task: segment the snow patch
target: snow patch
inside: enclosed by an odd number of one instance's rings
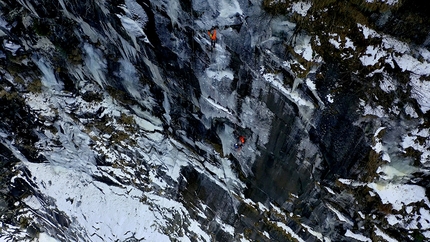
[[[389,76],[385,74],[384,73],[383,78],[380,82],[380,85],[379,85],[381,89],[382,90],[387,93],[389,93],[395,91],[397,89],[393,79]]]
[[[359,58],[364,66],[372,66],[379,62],[379,60],[387,55],[386,51],[374,46],[367,46],[366,52]]]
[[[44,233],[40,233],[39,236],[39,241],[42,242],[58,242],[58,240],[52,237],[46,233],[42,232]]]
[[[380,37],[380,36],[375,30],[371,29],[366,26],[359,23],[356,25],[361,29],[363,34],[365,38],[366,39],[371,38]]]
[[[430,229],[430,211],[424,208],[418,208],[415,210],[411,211],[408,213],[404,215],[400,214],[391,214],[387,216],[387,222],[392,226],[400,226],[405,228],[409,230],[421,230],[421,231]]]
[[[327,207],[335,213],[337,217],[340,221],[345,222],[350,225],[353,226],[354,224],[351,220],[347,218],[339,211],[329,204],[326,204]]]
[[[373,107],[367,104],[366,103],[364,100],[360,99],[360,105],[364,116],[368,115],[375,116],[381,118],[383,118],[387,116],[387,115],[383,107],[380,105]]]
[[[300,38],[297,38],[295,43],[294,50],[297,54],[301,55],[305,60],[310,61],[313,59],[313,52],[311,44],[311,36],[303,35],[301,35]]]
[[[366,185],[366,183],[356,181],[349,179],[342,178],[338,178],[338,181],[342,183],[343,184],[355,187],[362,186]]]
[[[411,92],[411,97],[415,98],[419,104],[421,109],[423,113],[425,113],[430,110],[430,94],[429,96],[430,90],[430,81],[422,80],[420,80],[419,76],[410,74],[410,80],[409,85],[412,87]],[[430,65],[426,65],[429,67],[430,69]]]
[[[392,238],[386,234],[381,230],[377,227],[375,225],[375,234],[380,237],[381,237],[387,242],[397,242],[398,240]]]
[[[45,195],[55,198],[57,207],[71,218],[76,219],[77,224],[83,226],[90,237],[92,241],[102,241],[114,239],[124,240],[130,232],[137,238],[144,238],[147,240],[170,241],[167,236],[158,232],[158,226],[156,212],[150,210],[149,206],[143,204],[139,201],[140,197],[134,197],[127,194],[126,190],[133,191],[133,187],[122,188],[109,186],[103,183],[96,182],[87,174],[74,170],[48,164],[39,164],[27,163],[26,165],[32,174],[37,174],[37,182]],[[136,193],[134,194],[141,194],[140,190]],[[74,202],[70,202],[72,198]]]
[[[363,235],[354,233],[350,230],[348,229],[346,233],[345,234],[346,237],[349,237],[359,241],[367,242],[371,242],[373,241],[369,238]]]
[[[382,143],[382,139],[378,137],[380,132],[385,129],[385,127],[381,127],[375,132],[374,139],[374,144],[372,147],[373,150],[378,154],[382,154],[382,160],[384,160],[388,162],[391,162],[391,159],[387,151],[387,150]]]
[[[386,35],[384,35],[382,41],[382,45],[385,49],[389,50],[389,49],[393,50],[398,53],[404,54],[405,53],[409,53],[411,50],[409,46],[409,45],[390,36]]]
[[[281,228],[293,238],[300,242],[304,242],[304,240],[297,235],[292,229],[283,223],[281,222],[276,222],[276,225]]]
[[[404,54],[395,54],[393,55],[393,59],[403,71],[409,71],[416,75],[424,76],[428,76],[430,73],[430,64],[427,62],[423,62],[418,60],[411,55],[406,53]]]
[[[302,16],[306,16],[308,11],[311,7],[312,6],[310,2],[293,2],[291,6],[292,12],[295,12]]]
[[[366,0],[366,2],[371,3],[378,2],[382,2],[388,5],[395,5],[397,4],[399,0]]]
[[[422,153],[420,161],[422,164],[427,163],[430,159],[430,141],[429,136],[430,138],[430,130],[428,129],[413,129],[410,133],[404,136],[401,145],[404,149],[406,149],[410,147]],[[419,143],[418,138],[424,139],[424,141]]]
[[[404,110],[406,114],[412,118],[418,118],[419,116],[416,112],[412,105],[408,103],[408,104],[405,105]]]
[[[333,103],[334,102],[333,95],[332,94],[328,94],[326,97],[328,102]]]
[[[314,236],[319,240],[322,241],[326,241],[328,242],[329,240],[329,238],[325,238],[322,233],[317,232],[313,230],[312,229],[311,227],[304,224],[301,225],[305,228],[306,228],[309,233]]]
[[[338,49],[346,49],[350,48],[354,50],[355,50],[355,48],[354,44],[350,38],[346,37],[345,36],[345,40],[342,40],[340,36],[338,34],[334,34],[330,33],[329,35],[331,38],[329,39],[329,43],[330,43]]]
[[[384,183],[369,183],[368,187],[372,188],[379,196],[384,204],[391,204],[394,210],[400,211],[404,205],[408,205],[415,202],[419,202],[424,201],[428,205],[430,205],[428,198],[426,197],[425,188],[417,185],[400,184]]]

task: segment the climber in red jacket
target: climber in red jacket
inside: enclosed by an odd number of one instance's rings
[[[238,142],[234,144],[235,149],[240,150],[245,143],[245,140],[246,142],[244,135],[243,137],[242,135],[238,137]]]
[[[216,30],[217,29],[213,28],[212,29],[208,31],[208,34],[211,40],[211,45],[212,49],[215,48],[216,41],[217,39],[216,34]]]

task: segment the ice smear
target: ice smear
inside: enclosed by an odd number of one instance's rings
[[[214,71],[209,69],[207,69],[206,73],[209,78],[215,79],[219,81],[220,81],[224,78],[226,78],[230,80],[233,80],[234,76],[233,77],[233,72],[229,70]]]
[[[360,234],[356,234],[351,231],[350,232],[349,228],[345,234],[346,237],[349,237],[359,241],[368,242],[372,242],[372,240],[371,239]]]
[[[139,50],[140,48],[135,39],[136,38],[142,37],[143,41],[149,44],[151,44],[150,43],[145,33],[140,25],[135,21],[125,16],[124,16],[117,14],[118,18],[120,18],[120,20],[124,28],[125,29],[126,29],[129,34],[133,39],[133,42],[136,49]]]
[[[242,112],[240,117],[243,123],[247,127],[252,127],[256,135],[257,133],[259,137],[258,140],[261,145],[266,145],[269,140],[270,133],[272,120],[274,115],[264,104],[254,99],[246,97],[242,104]]]
[[[383,183],[369,183],[368,187],[372,188],[379,196],[384,204],[392,204],[394,210],[400,211],[404,205],[408,205],[412,203],[417,202],[424,201],[428,206],[430,203],[426,195],[425,190],[423,187],[416,185],[401,184]]]
[[[144,10],[141,5],[139,5],[136,1],[132,0],[125,0],[125,6],[119,6],[126,12],[126,16],[117,15],[120,19],[123,26],[132,37],[142,38],[145,43],[151,44],[144,31],[143,30],[145,27],[148,20],[147,14]],[[134,38],[133,43],[134,41],[135,48],[139,50],[139,46]]]
[[[229,18],[236,15],[237,14],[242,15],[243,13],[243,12],[238,1],[236,0],[221,0],[217,2],[220,10],[220,14],[219,17],[224,18]]]
[[[91,45],[86,43],[83,48],[84,49],[86,54],[84,59],[86,66],[87,70],[86,73],[90,73],[92,78],[98,83],[100,87],[104,86],[106,82],[105,74],[107,66],[107,63],[103,56],[103,54],[100,50],[96,49],[92,46]]]
[[[217,1],[197,0],[193,0],[193,8],[195,11],[199,11],[204,14],[200,18],[196,23],[200,28],[204,29],[208,29],[212,27],[217,25],[222,27],[237,23],[238,18],[243,15],[243,11],[238,0],[223,0]]]
[[[89,41],[90,39],[92,43],[97,43],[97,42],[101,37],[93,27],[82,19],[81,18],[77,18],[77,22],[80,23],[80,26],[83,32],[87,37],[88,35]]]
[[[171,119],[170,113],[171,109],[170,102],[168,96],[166,92],[163,92],[164,98],[163,103],[163,107],[165,111],[165,113],[163,115],[169,125],[170,125]]]
[[[224,125],[224,130],[220,130],[217,132],[219,137],[220,138],[222,143],[223,153],[224,156],[228,155],[231,151],[235,141],[233,133],[234,129],[231,127],[227,125]]]
[[[86,133],[84,133],[78,128],[79,126],[67,120],[68,121],[57,121],[54,125],[58,130],[62,130],[64,133],[60,135],[56,134],[51,137],[48,137],[52,134],[48,131],[44,132],[47,137],[43,137],[35,144],[47,150],[42,152],[41,153],[51,162],[55,164],[61,164],[68,167],[86,167],[94,162],[94,152],[86,147],[91,143],[90,138]],[[58,139],[61,143],[60,147],[52,145],[50,150],[48,147],[45,148],[46,144],[51,144],[50,140],[55,140],[53,139]],[[77,160],[81,161],[83,162],[71,162]],[[63,152],[65,148],[66,152]]]
[[[418,168],[409,165],[403,164],[403,161],[394,161],[389,164],[378,167],[377,171],[376,171],[383,179],[388,180],[398,179],[411,176],[411,174],[418,171]]]
[[[306,100],[297,90],[295,90],[285,87],[280,78],[275,75],[276,74],[268,73],[264,73],[263,68],[261,71],[264,80],[279,91],[286,97],[296,104],[299,108],[300,113],[304,119],[309,121],[315,108],[314,104],[310,101]]]
[[[59,91],[63,89],[63,87],[58,81],[55,76],[53,68],[51,67],[51,63],[48,61],[43,57],[39,58],[35,56],[32,57],[33,61],[38,67],[41,71],[43,75],[41,79],[43,86],[47,87],[48,91]]]
[[[140,27],[144,27],[146,24],[148,20],[147,14],[140,4],[138,3],[134,0],[125,0],[125,4],[129,12],[127,12],[128,16],[129,17],[135,20],[140,26]]]
[[[119,60],[120,66],[120,76],[122,79],[122,83],[125,88],[129,93],[129,94],[137,100],[141,100],[142,98],[139,92],[141,89],[137,72],[133,64],[127,60],[121,59],[123,60]]]
[[[11,30],[11,26],[9,25],[7,21],[4,20],[3,16],[0,16],[0,27],[4,28],[5,30],[9,31]]]
[[[137,51],[135,47],[134,47],[125,39],[120,35],[112,25],[110,22],[106,22],[104,26],[103,24],[102,26],[104,33],[111,43],[115,43],[118,48],[118,50],[121,54],[121,56],[125,59],[134,60],[137,55]]]
[[[18,0],[18,2],[33,14],[38,18],[40,18],[37,12],[34,8],[31,2],[30,1],[22,0]]]

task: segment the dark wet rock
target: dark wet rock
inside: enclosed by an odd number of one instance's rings
[[[371,239],[373,226],[380,225],[392,235],[399,234],[385,223],[384,217],[391,209],[369,194],[369,188],[350,188],[339,184],[337,178],[371,181],[381,160],[378,154],[370,153],[375,126],[371,121],[361,121],[358,112],[360,100],[370,100],[387,108],[398,99],[412,102],[417,111],[420,106],[410,98],[409,75],[403,72],[397,63],[384,67],[406,88],[390,96],[374,87],[383,76],[367,77],[374,67],[364,67],[357,58],[369,44],[379,44],[381,40],[365,40],[356,23],[372,22],[381,31],[416,44],[428,44],[428,20],[423,9],[424,2],[403,1],[398,8],[386,9],[353,1],[312,3],[312,18],[298,16],[286,11],[284,2],[271,6],[268,1],[263,1],[266,12],[252,12],[259,10],[256,1],[240,1],[246,16],[234,15],[230,24],[218,26],[223,38],[218,44],[230,54],[227,67],[234,74],[230,84],[216,83],[218,88],[237,95],[235,110],[227,109],[235,117],[214,117],[202,111],[200,100],[204,95],[200,78],[214,59],[202,43],[205,30],[197,29],[194,21],[205,13],[196,10],[193,1],[179,1],[178,20],[172,19],[161,1],[137,1],[149,17],[144,30],[151,45],[140,39],[135,40],[142,51],[135,57],[131,58],[138,74],[138,89],[145,89],[140,100],[134,96],[121,76],[121,60],[123,51],[119,43],[99,40],[94,42],[84,35],[77,22],[62,14],[58,1],[31,1],[38,17],[15,1],[2,1],[6,18],[13,25],[7,36],[20,44],[33,42],[39,37],[47,37],[55,47],[52,54],[35,50],[34,54],[49,58],[53,63],[55,77],[62,83],[61,92],[80,98],[90,105],[101,103],[108,94],[131,115],[139,116],[135,106],[161,120],[163,130],[150,133],[174,139],[195,154],[208,160],[198,164],[181,167],[179,181],[171,179],[166,167],[149,165],[146,155],[131,150],[135,141],[130,138],[136,129],[125,116],[117,118],[130,129],[114,134],[115,128],[107,125],[113,120],[103,113],[111,107],[101,106],[93,112],[75,113],[79,108],[73,105],[67,107],[72,120],[81,119],[85,132],[98,131],[101,137],[105,133],[111,138],[103,140],[113,150],[132,159],[126,161],[108,160],[105,153],[93,155],[97,168],[126,168],[134,171],[131,178],[123,179],[114,176],[92,175],[94,181],[117,187],[137,184],[136,179],[145,182],[134,186],[164,194],[183,203],[189,213],[215,241],[239,241],[239,235],[232,235],[223,229],[223,224],[233,226],[235,234],[241,234],[253,241],[290,241],[295,239],[274,222],[281,222],[306,241],[317,241],[302,225],[307,225],[335,241],[345,241],[351,238],[345,236],[346,230],[357,230]],[[42,91],[41,80],[28,81],[41,74],[28,59],[27,65],[17,64],[33,51],[22,48],[13,55],[9,51],[0,52],[2,68],[22,83],[9,83],[2,72],[0,99],[0,128],[5,131],[2,141],[14,142],[14,146],[29,162],[42,163],[48,161],[35,146],[39,139],[39,131],[49,127],[42,122],[62,120],[60,116],[50,117],[48,121],[31,113],[22,97],[23,93]],[[17,211],[13,203],[34,195],[45,207],[34,213],[44,219],[23,222],[30,237],[46,230],[61,240],[82,239],[73,229],[73,220],[55,207],[55,201],[39,193],[30,173],[24,169],[20,170],[23,175],[11,181],[13,168],[20,161],[5,143],[0,143],[1,172],[0,213],[12,224],[19,224],[12,217]],[[295,81],[294,73],[266,52],[269,51],[280,60],[290,60],[297,57],[292,50],[300,33],[313,35],[329,31],[352,37],[357,48],[350,61],[341,59],[342,52],[329,44],[329,35],[321,35],[322,46],[312,46],[324,61],[315,73],[304,72],[299,74],[316,82],[318,96],[305,83],[298,84],[295,90],[317,107],[310,120],[300,115],[300,107],[273,86],[268,85],[255,92],[254,87],[264,81],[258,71],[264,66],[270,74],[282,74],[284,86],[290,87]],[[133,42],[125,31],[115,14],[124,13],[120,6],[125,1],[106,1],[105,7],[112,13],[107,15],[95,1],[74,1],[65,2],[67,10],[83,19],[101,36],[106,37],[105,22],[109,24],[129,44]],[[85,90],[68,68],[83,65],[84,54],[81,49],[84,44],[97,48],[106,59],[106,83],[93,90]],[[243,125],[244,103],[250,99],[258,100],[272,115],[267,143],[255,145],[258,135],[254,127]],[[223,153],[223,135],[229,127],[235,127],[232,136],[245,135],[255,150],[255,161],[234,153]],[[207,162],[219,169],[221,157],[232,162],[232,170],[245,187],[230,189],[208,169],[203,172],[196,168]],[[274,15],[284,14],[281,19],[298,22],[294,34],[279,30],[271,32],[267,28]],[[166,192],[156,185],[150,188],[149,170],[171,186]],[[426,174],[416,174],[415,182],[429,190]],[[413,157],[415,166],[420,166],[420,151],[408,150],[408,156]],[[329,207],[339,210],[353,225],[339,220]],[[369,218],[362,218],[356,211],[377,215],[376,223]],[[256,32],[261,33],[257,38],[274,37],[269,41],[261,43],[251,35]],[[329,94],[336,94],[336,100],[333,104],[322,98]],[[23,16],[31,18],[31,26],[23,24]],[[65,135],[68,131],[57,125],[59,134]],[[412,236],[418,241],[422,236],[419,232]],[[325,187],[335,190],[336,195],[326,191]],[[160,151],[156,154],[161,157],[169,155]],[[257,203],[267,206],[268,210],[261,209]],[[148,147],[148,155],[157,148]],[[403,240],[411,239],[407,235],[399,236]],[[59,141],[53,141],[60,148],[63,144]],[[272,208],[272,204],[280,208],[280,212]],[[170,108],[163,107],[165,102],[169,102]],[[270,235],[270,239],[261,232],[265,231]],[[131,236],[127,241],[138,241]],[[137,170],[142,165],[146,171]],[[249,163],[249,173],[245,169]],[[98,142],[92,141],[90,147]]]
[[[211,218],[219,217],[228,224],[233,224],[236,219],[237,219],[234,210],[232,198],[230,193],[221,188],[212,181],[208,177],[204,176],[193,168],[191,167],[185,167],[182,171],[183,180],[181,180],[179,185],[181,198],[187,202],[195,206],[200,206],[199,202],[203,200],[203,204],[208,205],[211,216],[207,221],[211,221]],[[212,232],[216,234],[219,229],[216,225]],[[195,199],[197,195],[198,200]]]
[[[378,26],[380,30],[393,36],[399,37],[401,39],[407,42],[411,41],[412,42],[419,45],[423,44],[428,47],[430,43],[429,42],[430,21],[428,17],[427,12],[428,2],[424,0],[419,0],[415,1],[409,0],[401,3],[401,6],[396,10],[392,11],[387,15],[378,15],[377,22]]]

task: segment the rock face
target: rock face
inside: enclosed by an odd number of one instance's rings
[[[430,53],[429,26],[424,1],[340,1],[174,0],[122,0],[50,1],[21,0],[17,1],[0,1],[1,74],[0,85],[0,154],[2,171],[0,197],[0,238],[5,240],[112,241],[425,241],[430,237],[429,167]],[[217,43],[212,51],[207,33],[214,26],[217,30]],[[237,147],[239,135],[245,137],[245,142]]]

